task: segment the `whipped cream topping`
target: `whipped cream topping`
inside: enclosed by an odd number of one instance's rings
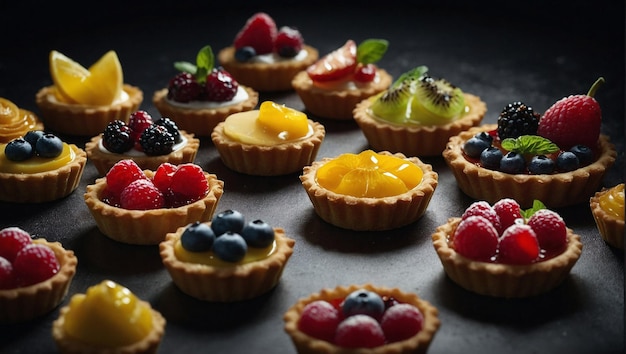
[[[214,109],[234,105],[246,101],[249,97],[249,96],[246,90],[239,85],[236,95],[229,101],[220,102],[210,101],[192,101],[184,103],[175,101],[170,99],[166,97],[165,99],[167,103],[173,106],[184,108],[195,109]]]
[[[100,151],[104,153],[118,155],[124,155],[132,157],[144,157],[148,156],[143,152],[137,150],[133,148],[127,151],[122,154],[113,153],[106,149],[103,145],[103,139],[100,139],[98,145]],[[174,144],[172,148],[172,152],[178,151],[184,147],[187,143],[187,138],[181,134],[181,142]]]
[[[308,55],[308,53],[305,49],[301,49],[299,53],[295,56],[290,58],[282,57],[275,53],[271,53],[255,56],[248,61],[256,63],[264,63],[269,64],[286,61],[301,61],[305,59]]]

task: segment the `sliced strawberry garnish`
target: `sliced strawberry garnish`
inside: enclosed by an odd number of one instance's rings
[[[314,81],[329,81],[336,80],[349,75],[353,73],[357,65],[357,60],[356,56],[357,50],[357,44],[352,40],[348,40],[343,46],[326,55],[311,66],[307,68],[307,72],[310,78]]]
[[[272,53],[274,48],[274,44],[277,34],[277,28],[275,22],[267,13],[259,12],[250,17],[244,26],[235,37],[234,44],[235,49],[238,49],[247,46],[253,47],[258,55],[263,54]]]

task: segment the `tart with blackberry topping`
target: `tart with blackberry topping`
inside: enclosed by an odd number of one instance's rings
[[[6,98],[0,97],[0,143],[7,143],[12,140],[20,137],[24,135],[29,131],[34,130],[43,130],[44,128],[43,124],[37,116],[33,112],[19,107],[14,103]]]
[[[353,112],[355,120],[373,149],[401,152],[408,156],[431,156],[440,155],[450,137],[479,124],[487,111],[486,104],[477,96],[464,92],[443,78],[434,78],[427,73],[427,66],[419,66],[401,75],[390,88],[357,104]]]
[[[293,252],[295,241],[287,236],[282,228],[273,227],[261,219],[248,220],[238,211],[229,209],[216,214],[210,222],[197,222],[181,227],[175,232],[169,233],[164,241],[160,243],[160,252],[163,262],[174,282],[180,290],[190,296],[204,301],[223,302],[232,302],[245,300],[259,296],[273,289],[279,281],[286,265]]]
[[[184,163],[192,163],[195,159],[201,142],[194,135],[183,130],[179,130],[175,122],[164,116],[155,121],[150,114],[144,111],[138,111],[131,114],[128,124],[119,120],[109,123],[104,132],[92,138],[85,146],[87,155],[102,176],[106,174],[114,164],[123,159],[133,159],[141,169],[155,170],[162,164],[167,162],[176,165]]]
[[[433,339],[440,325],[437,308],[415,294],[404,292],[397,288],[382,287],[366,284],[362,285],[339,286],[333,289],[327,288],[299,300],[286,311],[283,317],[285,323],[284,330],[290,337],[298,353],[425,353]]]
[[[93,136],[103,131],[109,122],[116,120],[126,121],[130,114],[138,109],[143,100],[143,93],[139,88],[124,83],[122,67],[115,51],[110,51],[106,53],[95,63],[87,69],[77,62],[57,51],[53,50],[49,56],[50,73],[54,84],[43,88],[36,93],[36,102],[41,112],[46,128],[58,133],[79,136]]]
[[[295,26],[283,26],[278,28],[272,17],[266,13],[260,12],[251,16],[237,34],[231,46],[222,49],[218,54],[218,59],[221,65],[239,82],[261,92],[284,91],[293,90],[291,82],[295,75],[314,63],[320,57],[317,49],[305,43],[302,34]]]
[[[524,211],[515,199],[505,198],[492,205],[485,201],[474,202],[466,209],[461,217],[451,217],[446,224],[438,226],[432,237],[433,245],[446,273],[451,280],[467,290],[483,295],[508,298],[523,298],[545,293],[560,285],[567,277],[581,255],[582,247],[580,236],[567,227],[559,214],[546,208],[541,202],[535,200],[534,207]]]
[[[143,245],[155,245],[163,241],[167,233],[173,232],[182,226],[198,221],[210,220],[223,193],[224,182],[220,180],[214,175],[203,171],[201,167],[192,163],[176,165],[164,163],[155,170],[141,170],[133,160],[125,159],[118,162],[108,171],[105,177],[99,178],[92,184],[87,186],[84,200],[100,231],[111,239],[124,243]]]
[[[329,53],[296,75],[292,81],[292,86],[304,104],[307,111],[319,117],[341,120],[353,120],[353,110],[358,103],[387,89],[392,84],[392,77],[384,70],[376,65],[386,52],[389,44],[385,39],[368,39],[362,42],[358,46],[354,40],[348,39],[345,44]]]
[[[258,92],[250,87],[242,85],[223,67],[215,65],[215,58],[211,47],[207,45],[198,52],[195,64],[188,62],[175,62],[174,67],[181,72],[171,78],[167,87],[155,92],[153,96],[153,103],[162,116],[171,118],[179,128],[199,136],[209,136],[217,124],[232,114],[253,109],[258,103]]]
[[[513,198],[525,208],[530,207],[535,199],[552,208],[564,207],[588,201],[600,187],[605,173],[615,163],[616,151],[608,136],[600,134],[601,112],[599,104],[592,96],[603,79],[601,78],[592,87],[587,95],[572,95],[557,102],[544,113],[537,122],[537,116],[530,106],[517,101],[504,108],[496,123],[473,128],[450,138],[442,155],[455,176],[459,188],[470,197],[493,203],[502,198]]]
[[[594,196],[590,198],[590,207],[600,235],[605,242],[614,247],[620,249],[624,249],[624,182],[609,188],[604,188],[600,191],[596,192]]]

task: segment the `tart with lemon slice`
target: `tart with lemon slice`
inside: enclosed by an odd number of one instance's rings
[[[271,101],[264,101],[258,109],[231,115],[224,121],[217,125],[211,136],[213,142],[219,153],[224,164],[232,170],[250,175],[269,176],[284,175],[297,172],[315,160],[318,151],[325,136],[325,128],[320,123],[312,121],[302,112]]]
[[[72,59],[57,51],[53,50],[49,56],[50,73],[54,84],[40,89],[36,95],[36,102],[42,114],[42,118],[47,128],[56,132],[69,135],[84,136],[95,136],[104,130],[109,122],[116,120],[127,121],[130,114],[138,109],[143,100],[143,93],[139,88],[124,83],[122,67],[115,51],[110,51],[106,53],[95,63],[87,69]]]
[[[624,249],[624,193],[624,182],[610,188],[604,188],[600,191],[596,192],[594,196],[590,198],[590,208],[601,237],[608,244],[619,249]]]
[[[432,170],[432,166],[424,163],[417,157],[407,157],[400,153],[393,154],[386,151],[376,153],[370,149],[357,154],[346,153],[334,158],[326,158],[304,168],[303,173],[300,177],[302,184],[312,203],[315,211],[323,220],[338,227],[360,231],[378,231],[398,228],[416,221],[424,215],[438,183],[438,174]]]
[[[6,98],[0,97],[0,143],[7,143],[14,139],[22,136],[31,130],[43,130],[43,124],[37,116],[33,112],[19,107],[14,103]]]

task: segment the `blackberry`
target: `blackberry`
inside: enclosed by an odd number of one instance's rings
[[[197,82],[195,77],[192,74],[185,72],[178,74],[169,81],[167,98],[174,101],[184,103],[196,100],[202,94],[203,90],[202,86]]]
[[[131,131],[130,127],[126,125],[123,121],[115,120],[107,125],[105,129],[103,134],[102,143],[105,148],[111,152],[116,153],[121,153],[125,152],[129,150],[134,146],[134,142],[131,136]]]
[[[500,114],[497,120],[498,125],[497,130],[500,139],[512,138],[516,138],[523,135],[537,135],[537,132],[540,115],[533,110],[532,107],[528,106],[521,102],[517,101],[507,105]]]
[[[159,125],[164,126],[168,131],[174,137],[175,141],[175,143],[180,143],[182,140],[178,127],[174,121],[167,117],[163,117],[158,120],[155,123]]]
[[[175,142],[175,140],[171,133],[165,127],[157,124],[153,124],[146,129],[145,129],[140,138],[139,142],[145,154],[151,156],[166,155],[170,153]]]

